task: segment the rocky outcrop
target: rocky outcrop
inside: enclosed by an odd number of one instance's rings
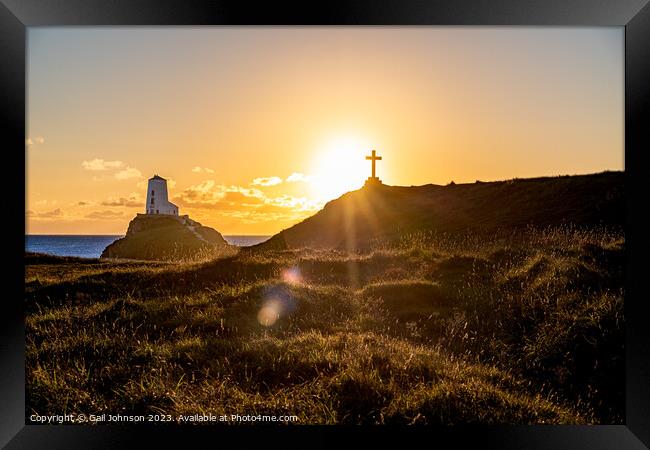
[[[148,260],[169,260],[173,261],[197,259],[212,255],[226,254],[235,251],[234,247],[229,245],[220,233],[212,228],[204,226],[198,222],[191,219],[187,216],[157,215],[138,214],[129,224],[125,237],[114,242],[105,248],[101,256],[103,258],[118,258]]]

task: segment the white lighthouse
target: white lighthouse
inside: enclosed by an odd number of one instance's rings
[[[146,214],[155,214],[178,215],[178,207],[174,204],[168,201],[167,180],[157,175],[155,175],[148,180],[148,189],[146,203]]]

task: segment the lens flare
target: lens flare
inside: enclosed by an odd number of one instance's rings
[[[270,327],[276,324],[280,318],[291,314],[297,307],[297,303],[290,290],[286,285],[276,284],[266,287],[262,296],[263,300],[262,305],[257,315],[258,322],[263,326]]]
[[[281,300],[273,298],[265,301],[257,316],[258,321],[262,326],[269,327],[274,325],[278,320],[283,312],[283,303]]]
[[[283,270],[281,274],[282,280],[287,283],[293,285],[297,285],[302,283],[302,278],[300,270],[298,267],[294,266]]]

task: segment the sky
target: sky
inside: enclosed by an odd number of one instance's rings
[[[553,27],[32,27],[28,28],[26,172],[26,234],[124,234],[131,218],[144,211],[147,179],[156,174],[168,179],[169,197],[183,213],[225,234],[272,235],[316,213],[326,202],[363,185],[371,164],[363,158],[374,148],[383,159],[377,163],[377,174],[386,185],[443,184],[624,170],[624,32],[622,27],[569,28]]]

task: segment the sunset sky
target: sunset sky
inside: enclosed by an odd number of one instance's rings
[[[168,179],[170,200],[179,205],[181,212],[225,234],[273,234],[315,213],[327,201],[363,185],[371,166],[363,157],[374,148],[384,159],[378,163],[378,176],[389,185],[443,184],[565,174],[575,174],[624,169],[624,32],[622,27],[593,28],[501,27],[109,27],[29,28],[28,33],[27,195],[26,200],[27,234],[124,234],[129,221],[144,208],[147,179],[156,174]]]

